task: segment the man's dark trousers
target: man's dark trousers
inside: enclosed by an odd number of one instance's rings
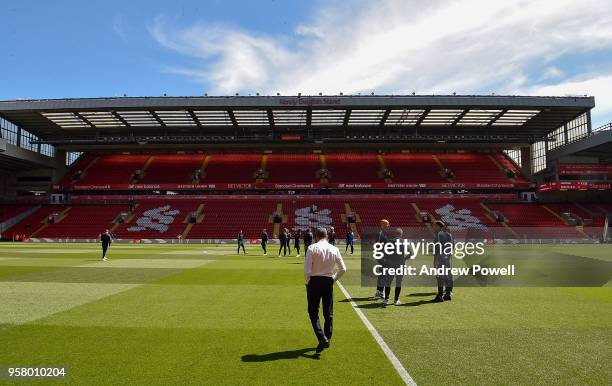
[[[355,253],[354,252],[354,245],[353,241],[347,241],[346,247],[345,250],[345,254],[348,250],[348,249],[350,245],[351,254]]]
[[[319,276],[312,276],[307,285],[307,289],[308,311],[312,326],[316,336],[319,341],[329,340],[332,336],[333,316],[333,286],[334,282],[331,277]],[[324,327],[322,330],[319,319],[319,305],[321,301],[323,306]]]

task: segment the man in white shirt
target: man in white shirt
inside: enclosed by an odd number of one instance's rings
[[[316,238],[317,242],[309,246],[305,256],[304,269],[304,275],[307,292],[308,308],[309,316],[316,336],[319,342],[316,352],[319,353],[330,345],[329,341],[332,336],[333,314],[333,284],[337,280],[346,272],[346,267],[338,248],[330,244],[327,240],[327,232],[325,228],[317,228],[316,233]],[[324,325],[322,330],[319,319],[319,304],[322,302],[323,307]],[[337,272],[333,274],[334,266],[338,268]]]

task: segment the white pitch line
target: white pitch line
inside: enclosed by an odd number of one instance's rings
[[[389,347],[375,328],[367,318],[362,311],[354,301],[346,289],[342,285],[339,281],[336,283],[346,298],[348,300],[359,317],[383,351],[406,385],[413,386],[417,385],[398,359]]]

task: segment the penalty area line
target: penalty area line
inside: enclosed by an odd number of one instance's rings
[[[416,386],[415,382],[389,347],[375,328],[367,318],[362,311],[354,301],[348,292],[340,282],[336,282],[338,286],[357,314],[366,327],[383,351],[406,385],[412,386]]]

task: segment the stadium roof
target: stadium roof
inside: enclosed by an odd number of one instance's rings
[[[412,96],[248,96],[204,97],[135,97],[0,101],[0,116],[26,129],[47,142],[59,145],[126,142],[140,140],[174,143],[181,142],[268,141],[291,137],[295,140],[336,141],[375,139],[383,141],[430,142],[446,139],[461,142],[487,141],[494,142],[530,143],[541,139],[553,130],[594,108],[594,97],[482,96]]]

